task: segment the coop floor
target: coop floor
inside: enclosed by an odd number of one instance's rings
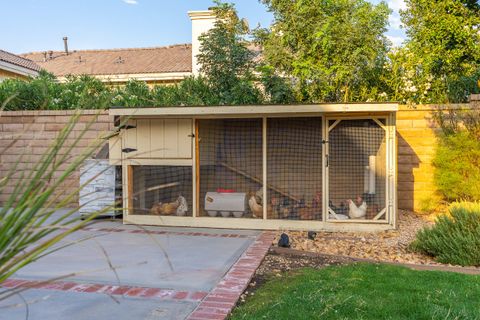
[[[260,232],[254,231],[149,227],[126,226],[118,222],[102,221],[72,235],[66,241],[74,242],[73,245],[58,251],[26,267],[13,276],[12,279],[32,283],[72,274],[59,282],[22,292],[22,297],[16,296],[0,303],[0,319],[25,319],[28,312],[28,320],[46,319],[183,319],[189,315],[206,295],[213,289],[242,254],[255,240]],[[24,304],[23,299],[28,302],[28,311]]]

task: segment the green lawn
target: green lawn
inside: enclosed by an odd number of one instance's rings
[[[369,264],[357,264],[342,266],[334,266],[323,269],[305,269],[269,280],[247,299],[246,303],[233,311],[232,319],[417,319],[480,319],[480,276],[475,276],[452,273],[431,271],[414,271],[403,267]]]

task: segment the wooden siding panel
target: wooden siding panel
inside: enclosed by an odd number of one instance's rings
[[[178,144],[178,149],[177,158],[192,158],[192,119],[178,119],[178,132],[177,137]]]
[[[121,137],[118,135],[115,136],[110,138],[108,144],[109,142],[109,161],[110,165],[119,165],[121,160],[122,150]]]
[[[150,130],[151,137],[151,158],[165,158],[165,141],[164,120],[160,119],[151,119],[151,132]]]
[[[177,120],[175,119],[165,119],[164,122],[165,145],[164,157],[167,158],[177,158],[178,148],[178,137]]]
[[[150,143],[151,139],[150,130],[150,120],[146,119],[138,119],[137,122],[136,136],[137,142],[137,150],[134,157],[143,158],[150,158],[150,153],[151,147]]]

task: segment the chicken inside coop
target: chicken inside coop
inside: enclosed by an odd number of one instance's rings
[[[191,167],[185,166],[151,166],[145,165],[143,166],[134,166],[133,171],[133,204],[134,214],[161,215],[170,215],[181,216],[192,215],[191,205],[192,201],[192,186]]]
[[[328,180],[329,184],[329,219],[336,220],[352,219],[357,220],[376,220],[382,218],[382,212],[385,212],[386,184],[386,136],[383,124],[370,119],[354,120],[331,121],[328,146],[329,152]]]

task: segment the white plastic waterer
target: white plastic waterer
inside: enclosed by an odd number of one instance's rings
[[[364,177],[364,192],[370,194],[375,194],[376,192],[376,161],[376,156],[370,154],[369,159],[369,165],[365,166]]]
[[[215,217],[220,213],[223,217],[227,217],[233,215],[238,218],[242,217],[246,210],[247,206],[246,193],[240,193],[236,192],[230,193],[207,192],[205,198],[205,209],[210,216]]]

